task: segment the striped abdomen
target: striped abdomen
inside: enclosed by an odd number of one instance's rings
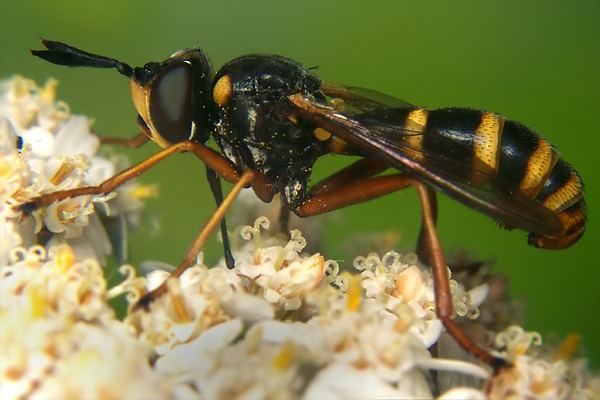
[[[529,234],[529,243],[536,247],[551,249],[565,248],[576,242],[584,232],[586,220],[586,207],[583,195],[583,184],[578,174],[572,166],[563,160],[552,145],[533,131],[520,123],[506,120],[497,114],[483,111],[461,108],[449,108],[434,110],[416,109],[395,109],[404,115],[404,129],[408,132],[402,140],[405,146],[415,151],[411,156],[425,165],[435,164],[434,169],[442,171],[441,175],[446,175],[478,187],[492,187],[495,191],[508,194],[519,193],[538,202],[558,216],[562,226],[562,231],[551,235]],[[401,117],[396,113],[395,118]]]

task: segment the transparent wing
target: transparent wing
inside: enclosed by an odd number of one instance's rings
[[[506,193],[491,186],[476,186],[465,182],[463,176],[472,168],[470,164],[446,154],[426,153],[410,146],[410,141],[405,140],[407,136],[416,135],[418,130],[407,129],[400,120],[394,118],[394,108],[368,98],[364,100],[367,105],[378,103],[377,107],[364,107],[362,114],[357,106],[363,101],[356,92],[348,90],[349,95],[341,99],[350,98],[353,106],[350,112],[321,103],[310,97],[300,94],[293,95],[290,99],[296,108],[295,112],[310,121],[357,148],[369,156],[424,182],[470,207],[479,211],[497,220],[504,226],[542,234],[552,234],[560,231],[563,225],[555,214],[533,199],[518,193]],[[387,106],[389,112],[370,112],[376,110],[385,110]],[[343,91],[335,93],[344,95]]]

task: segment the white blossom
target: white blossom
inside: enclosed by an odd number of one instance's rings
[[[88,117],[71,114],[69,108],[65,103],[56,100],[57,81],[49,80],[44,87],[39,87],[31,80],[17,76],[0,82],[0,220],[3,228],[0,232],[0,260],[7,261],[7,251],[16,244],[33,245],[36,241],[36,234],[43,230],[54,234],[48,248],[58,243],[69,243],[80,257],[92,256],[104,263],[106,256],[111,253],[111,244],[94,206],[100,205],[104,216],[124,216],[123,223],[135,223],[141,210],[140,198],[154,193],[134,190],[141,185],[129,182],[116,190],[118,201],[110,201],[116,196],[77,196],[52,203],[47,206],[23,212],[19,207],[39,196],[57,191],[99,184],[116,173],[115,161],[97,155],[100,139],[90,131],[92,122]],[[20,223],[22,219],[34,221],[30,223]]]
[[[357,271],[340,271],[338,264],[310,248],[301,232],[294,229],[289,235],[268,235],[269,222],[264,216],[239,231],[246,242],[234,252],[235,267],[228,270],[223,261],[211,268],[203,263],[203,255],[177,279],[168,278],[173,268],[153,262],[150,274],[138,276],[133,265],[122,265],[123,281],[109,290],[100,265],[111,248],[97,210],[137,222],[142,199],[156,190],[152,187],[127,184],[119,188],[117,195],[74,197],[32,212],[37,219],[24,218],[18,205],[44,193],[103,182],[118,170],[115,162],[97,156],[98,139],[89,132],[90,119],[71,115],[66,105],[55,101],[55,81],[41,89],[22,77],[0,82],[0,328],[0,398],[15,399],[79,398],[208,399],[226,398],[321,399],[410,398],[471,399],[595,399],[600,395],[600,378],[589,370],[584,359],[574,357],[576,342],[568,338],[558,351],[541,347],[541,336],[516,326],[503,326],[507,307],[496,307],[500,314],[485,311],[490,302],[488,281],[480,277],[464,282],[457,273],[450,282],[455,321],[464,327],[475,323],[492,339],[487,350],[509,363],[496,372],[448,344],[449,338],[436,314],[432,274],[411,254],[401,255],[391,250],[382,255],[372,253],[355,259]],[[139,299],[167,279],[167,291],[146,307],[137,307]],[[130,306],[123,320],[118,319],[108,301],[122,295]],[[52,233],[44,247],[36,244],[36,224]],[[493,302],[503,302],[503,296],[494,296]],[[502,315],[502,321],[494,321],[494,315]]]
[[[72,399],[87,398],[163,398],[168,394],[167,385],[149,365],[145,352],[129,328],[117,320],[107,302],[105,282],[100,265],[95,259],[76,260],[73,250],[69,246],[54,247],[49,255],[40,245],[28,249],[14,247],[9,263],[3,265],[0,286],[0,397],[4,399],[19,398],[47,399],[52,398]]]

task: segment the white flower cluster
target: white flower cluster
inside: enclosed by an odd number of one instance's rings
[[[0,399],[13,399],[148,398],[164,398],[168,392],[148,363],[145,352],[128,327],[117,320],[107,302],[105,283],[101,267],[96,260],[88,259],[78,262],[70,246],[63,245],[55,248],[48,255],[42,246],[34,246],[28,250],[17,247],[11,251],[8,263],[2,265],[0,281],[0,386]]]
[[[108,290],[96,255],[80,256],[75,250],[78,243],[25,246],[19,232],[24,223],[12,206],[33,189],[34,174],[27,163],[30,151],[28,141],[20,152],[5,151],[1,156],[13,158],[0,169],[2,204],[2,252],[0,270],[0,399],[69,399],[90,398],[197,399],[350,399],[385,398],[494,399],[592,399],[600,393],[600,379],[590,374],[583,361],[569,359],[572,349],[550,356],[534,352],[540,337],[516,327],[490,334],[496,338],[491,350],[512,364],[493,375],[489,368],[465,359],[440,356],[443,328],[436,316],[431,275],[416,265],[415,255],[400,256],[392,251],[382,256],[371,254],[354,261],[359,273],[341,272],[335,262],[326,260],[319,254],[303,254],[306,242],[298,230],[291,232],[291,239],[267,238],[268,220],[261,218],[241,231],[247,245],[235,253],[236,268],[229,270],[222,264],[208,269],[201,258],[179,278],[168,280],[168,291],[144,309],[134,307],[141,296],[169,277],[167,272],[155,270],[146,277],[137,277],[131,265],[120,268],[126,276],[121,284]],[[468,291],[456,280],[450,285],[458,322],[476,321],[480,312],[485,313],[487,285],[470,283]],[[107,303],[110,298],[125,295],[131,307],[121,322]],[[16,148],[16,135],[1,142],[3,148]],[[27,96],[41,96],[27,83]],[[8,119],[4,126],[14,126],[16,122]],[[39,218],[48,226],[44,214]],[[73,223],[62,219],[61,225]],[[66,236],[64,229],[56,234]]]
[[[373,263],[360,274],[339,273],[334,262],[325,262],[319,254],[301,255],[304,240],[297,231],[287,243],[261,238],[259,228],[267,223],[261,218],[249,231],[247,248],[235,253],[237,264],[231,271],[221,265],[210,269],[200,262],[187,270],[179,280],[170,280],[167,293],[149,305],[149,310],[131,308],[124,321],[118,321],[108,305],[108,298],[126,293],[131,305],[169,274],[157,270],[147,278],[136,277],[131,266],[122,267],[128,278],[108,292],[97,260],[78,261],[69,246],[54,247],[48,255],[42,247],[14,248],[0,278],[0,398],[163,398],[186,399],[217,398],[361,399],[368,398],[513,399],[593,399],[600,389],[600,378],[591,376],[581,360],[547,359],[537,356],[531,348],[539,343],[539,336],[514,326],[496,335],[495,351],[513,364],[494,375],[481,366],[464,360],[435,357],[427,350],[436,344],[442,330],[431,312],[423,312],[418,293],[429,292],[432,282],[423,271],[407,280],[403,273],[415,274],[414,264],[392,252],[381,257],[367,256]],[[456,384],[442,392],[434,376],[447,372],[470,376],[475,384],[468,386]],[[457,288],[454,299],[467,296]],[[356,262],[364,268],[364,258]],[[372,279],[385,274],[387,279]]]
[[[104,262],[106,255],[111,253],[111,243],[95,208],[100,208],[103,215],[121,219],[122,224],[134,223],[139,216],[144,191],[139,189],[140,185],[128,183],[117,189],[116,194],[105,196],[78,196],[55,202],[46,207],[32,211],[32,218],[26,218],[17,207],[43,194],[80,187],[97,185],[117,173],[115,163],[119,160],[110,160],[96,154],[100,143],[98,137],[90,132],[91,120],[85,116],[71,115],[67,104],[55,101],[57,81],[50,79],[42,89],[32,81],[18,76],[8,80],[0,81],[0,219],[2,226],[0,233],[0,260],[6,262],[9,249],[18,244],[30,246],[37,242],[36,236],[41,232],[51,233],[47,247],[64,243],[71,244],[79,257],[91,256]]]

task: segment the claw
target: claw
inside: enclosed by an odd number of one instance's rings
[[[502,369],[507,368],[509,368],[513,365],[504,359],[499,357],[494,357],[490,364],[493,370],[494,375],[497,375]]]
[[[37,201],[33,200],[21,204],[16,206],[15,207],[16,210],[20,211],[24,214],[27,215],[31,215],[35,210],[39,208]]]
[[[152,302],[161,296],[166,292],[167,288],[166,283],[168,281],[164,281],[163,283],[154,289],[143,295],[132,308],[131,311],[134,312],[142,309],[147,312],[149,311],[150,305]]]

